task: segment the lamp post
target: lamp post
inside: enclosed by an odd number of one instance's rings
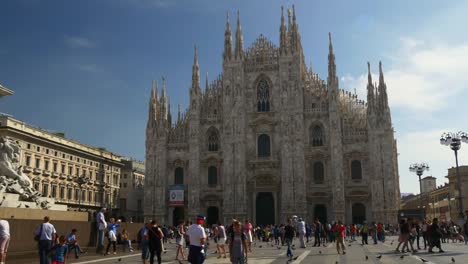
[[[83,195],[82,190],[82,186],[87,183],[89,182],[89,178],[84,175],[82,175],[78,177],[76,181],[78,184],[80,188],[79,201],[79,211],[81,211],[81,200]]]
[[[428,171],[429,169],[429,168],[428,164],[424,163],[413,163],[415,164],[411,164],[409,168],[410,172],[415,172],[419,178],[420,194],[420,208],[423,212],[422,217],[425,218],[425,211],[423,208],[423,196],[422,198],[423,193],[422,191],[421,176],[423,175],[424,171]]]
[[[458,199],[458,216],[459,224],[462,224],[464,220],[463,206],[461,181],[459,172],[458,159],[458,151],[461,147],[461,142],[468,143],[468,134],[465,132],[458,131],[460,132],[452,133],[454,132],[443,133],[439,142],[443,145],[448,146],[454,151],[456,163],[456,175],[457,179]]]

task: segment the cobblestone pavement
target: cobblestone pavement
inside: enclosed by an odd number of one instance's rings
[[[347,263],[351,264],[371,263],[376,264],[380,263],[387,264],[409,264],[424,263],[423,259],[429,264],[433,263],[442,264],[452,263],[452,256],[456,263],[468,264],[468,246],[463,244],[442,244],[446,253],[438,253],[430,254],[423,250],[417,253],[409,254],[395,253],[397,237],[389,237],[385,243],[372,244],[363,246],[358,242],[348,242],[345,244],[347,248],[345,255],[338,255],[334,244],[329,244],[325,247],[311,247],[312,243],[309,243],[305,249],[294,249],[294,255],[297,259],[288,263],[295,264],[310,264],[320,263],[341,264]],[[253,252],[249,257],[248,264],[283,264],[287,263],[286,252],[285,246],[279,248],[268,243],[263,242],[256,244],[253,248]],[[142,264],[139,253],[136,251],[132,253],[120,253],[105,257],[101,256],[91,255],[85,256],[77,260],[73,258],[69,263],[84,264],[92,263],[111,264]],[[230,263],[229,259],[218,259],[213,246],[208,249],[208,257],[205,264],[221,264]],[[178,264],[179,262],[174,260],[175,256],[175,244],[168,244],[166,247],[168,251],[163,256],[163,263],[171,263]],[[37,260],[25,261],[27,260],[16,261],[12,259],[6,263],[18,264],[37,263]],[[296,247],[299,240],[295,240]],[[180,263],[188,263],[186,260]]]

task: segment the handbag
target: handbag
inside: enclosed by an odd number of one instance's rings
[[[43,224],[41,224],[40,230],[38,235],[35,235],[34,238],[35,241],[40,241],[41,233],[42,235]]]

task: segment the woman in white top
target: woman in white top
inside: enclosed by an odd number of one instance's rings
[[[182,220],[180,220],[177,228],[176,235],[176,239],[177,251],[176,255],[175,260],[179,260],[179,254],[181,254],[182,258],[182,260],[185,260],[184,240],[185,233],[184,226],[184,221]]]
[[[217,245],[218,259],[222,257],[222,252],[224,255],[223,257],[226,258],[226,248],[225,250],[226,236],[225,228],[218,220],[216,231],[215,229],[215,233],[217,240]]]
[[[6,260],[6,256],[9,244],[10,238],[10,229],[8,221],[1,219],[0,222],[0,264],[5,264]]]

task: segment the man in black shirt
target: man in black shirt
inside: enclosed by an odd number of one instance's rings
[[[155,253],[157,258],[158,264],[161,264],[162,258],[161,260],[162,244],[162,239],[164,236],[161,230],[158,225],[157,225],[155,220],[152,220],[148,229],[146,236],[148,240],[149,244],[150,262],[150,264],[154,264],[154,259]]]
[[[295,229],[292,225],[292,220],[290,217],[288,220],[288,223],[285,227],[285,240],[287,244],[287,257],[289,257],[289,260],[292,260],[293,256],[293,252],[291,248],[291,246],[293,239],[295,236]]]

